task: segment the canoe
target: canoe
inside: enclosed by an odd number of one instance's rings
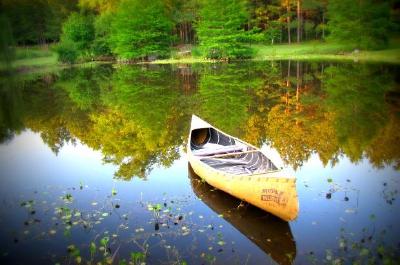
[[[195,173],[212,186],[225,192],[243,201],[247,202],[272,214],[286,221],[294,220],[297,216],[299,211],[299,205],[296,187],[296,178],[290,175],[283,170],[277,168],[273,162],[267,157],[256,147],[239,139],[225,133],[195,115],[192,115],[191,125],[187,147],[187,151],[188,159]]]
[[[194,193],[199,199],[218,215],[228,222],[243,235],[256,245],[272,259],[278,264],[283,265],[292,265],[296,257],[296,243],[294,239],[288,222],[284,221],[257,208],[250,205],[245,208],[238,208],[239,200],[220,190],[214,190],[214,188],[201,180],[193,171],[189,164],[188,171],[189,179]],[[274,262],[267,262],[272,264]]]

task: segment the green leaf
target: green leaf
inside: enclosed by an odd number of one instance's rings
[[[90,251],[91,256],[94,256],[96,252],[96,244],[93,242],[90,243],[90,249],[89,247]]]
[[[374,221],[376,218],[377,217],[373,214],[370,215],[370,220]]]
[[[109,237],[104,237],[100,240],[100,244],[105,247],[106,247],[108,242],[109,242]]]
[[[366,248],[362,248],[360,252],[360,256],[367,256],[369,254],[369,250]]]

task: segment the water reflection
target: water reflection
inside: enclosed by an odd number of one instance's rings
[[[296,245],[288,223],[281,220],[255,207],[249,205],[245,210],[237,208],[241,204],[239,200],[219,190],[215,190],[209,185],[201,180],[194,172],[190,165],[188,165],[188,172],[192,188],[197,197],[216,213],[223,216],[224,219],[231,224],[244,235],[254,243],[267,254],[276,262],[281,265],[288,264],[292,264],[296,256]]]
[[[290,62],[237,63],[182,66],[118,66],[105,65],[66,69],[53,73],[24,76],[12,75],[0,77],[0,158],[2,198],[5,206],[0,214],[1,233],[8,235],[3,241],[5,259],[19,259],[25,248],[35,253],[36,260],[46,252],[49,256],[56,255],[51,264],[70,258],[64,249],[71,244],[82,247],[82,262],[90,259],[89,245],[92,240],[99,246],[100,237],[119,229],[120,221],[117,214],[110,215],[93,230],[92,236],[84,235],[79,229],[72,232],[73,238],[62,238],[62,228],[55,234],[61,238],[51,239],[49,233],[53,226],[53,208],[64,205],[60,197],[70,193],[76,200],[76,211],[88,211],[101,218],[92,202],[112,198],[130,218],[124,224],[130,227],[113,241],[113,251],[118,249],[119,239],[129,244],[120,247],[121,258],[129,257],[131,251],[141,251],[130,244],[135,229],[144,228],[153,248],[148,259],[149,263],[167,259],[172,252],[177,252],[175,261],[185,259],[190,264],[213,263],[262,264],[266,259],[271,262],[307,264],[311,262],[322,263],[329,253],[332,262],[380,263],[382,254],[397,262],[399,228],[396,223],[399,210],[400,126],[400,92],[397,66],[357,64]],[[301,208],[298,219],[290,224],[276,223],[269,218],[257,223],[264,213],[253,211],[239,211],[241,215],[229,213],[224,207],[236,207],[229,198],[215,201],[219,193],[215,192],[199,201],[192,194],[183,147],[186,141],[192,112],[225,131],[262,148],[294,169]],[[26,209],[19,204],[32,199],[43,204],[42,230],[25,236]],[[155,223],[146,203],[161,205],[163,214],[171,205],[174,219],[182,216],[182,223],[168,227],[160,226],[155,234]],[[259,239],[259,235],[284,242],[282,251]],[[46,245],[35,237],[46,231]],[[173,231],[170,238],[161,238],[157,233]],[[259,226],[281,230],[279,236]],[[225,218],[219,218],[210,208],[223,213]],[[193,184],[195,192],[206,187]],[[243,224],[244,217],[252,223],[250,227]],[[38,203],[34,219],[41,214]],[[56,192],[45,193],[53,187],[58,187]],[[13,244],[14,236],[18,235],[19,243]],[[220,234],[226,244],[218,244]],[[114,188],[118,191],[117,196],[111,196]],[[47,201],[58,204],[48,206]]]
[[[66,142],[79,141],[94,149],[102,151],[104,161],[118,166],[115,177],[128,180],[134,176],[145,178],[156,165],[168,166],[179,157],[179,147],[184,145],[191,113],[196,113],[225,131],[257,145],[268,144],[277,150],[285,163],[297,169],[316,152],[324,165],[335,165],[341,156],[346,155],[354,164],[366,156],[376,168],[391,164],[398,169],[400,165],[400,147],[397,143],[400,139],[400,129],[398,101],[399,90],[396,81],[397,68],[377,65],[276,62],[182,66],[127,66],[115,68],[109,65],[93,67],[66,69],[60,72],[24,78],[15,76],[2,77],[0,83],[0,117],[1,141],[5,141],[25,128],[40,133],[44,142],[57,154]]]

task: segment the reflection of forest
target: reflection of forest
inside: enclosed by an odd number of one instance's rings
[[[243,138],[254,144],[268,143],[278,150],[285,162],[297,168],[315,152],[324,164],[335,164],[341,155],[346,155],[354,163],[366,156],[376,167],[394,163],[400,169],[400,148],[398,144],[400,136],[399,105],[399,89],[395,81],[396,69],[389,67],[365,65],[283,62],[267,63],[253,63],[182,66],[123,66],[115,68],[109,65],[93,67],[67,69],[58,73],[26,78],[9,76],[0,78],[0,140],[6,141],[25,128],[39,132],[44,142],[57,154],[65,142],[79,141],[103,153],[104,161],[118,165],[117,177],[127,179],[133,176],[145,177],[154,165],[168,166],[179,157],[179,150],[186,138],[191,113],[196,113],[225,131]]]

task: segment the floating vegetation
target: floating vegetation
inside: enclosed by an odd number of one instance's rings
[[[227,219],[236,211],[246,211],[235,207],[228,211],[223,211],[212,213],[195,211],[193,205],[205,199],[187,196],[169,197],[165,194],[160,198],[152,198],[148,201],[142,193],[138,201],[123,200],[115,188],[101,192],[96,189],[79,183],[79,188],[66,191],[52,188],[51,192],[36,192],[32,197],[19,201],[19,208],[27,218],[22,221],[21,231],[11,237],[15,245],[22,241],[35,240],[35,242],[57,240],[58,244],[63,244],[64,255],[55,249],[48,259],[60,264],[151,264],[162,258],[166,264],[188,264],[187,260],[207,264],[215,264],[229,256],[236,255],[236,247],[229,235],[224,234]],[[394,252],[368,232],[368,228],[363,238],[358,242],[351,236],[340,238],[337,249],[330,249],[323,253],[308,255],[313,264],[320,264],[322,255],[326,263],[342,264],[345,256],[350,255],[356,263],[355,250],[356,248],[361,261],[381,258],[392,257]],[[344,211],[348,214],[356,213],[358,209],[349,198],[355,194],[351,189],[331,183],[328,193],[333,199],[326,203],[350,201]],[[272,245],[276,242],[273,237],[264,237],[265,242]],[[322,225],[319,219],[310,223],[316,228]],[[287,260],[294,260],[294,253],[285,253],[289,256]],[[375,222],[376,216],[370,213],[370,221]],[[344,225],[347,221],[342,217],[338,217]],[[247,262],[241,259],[238,264]],[[370,246],[367,242],[376,242]],[[10,253],[6,248],[3,253]],[[214,195],[219,191],[211,191]],[[181,246],[192,246],[187,248]]]

